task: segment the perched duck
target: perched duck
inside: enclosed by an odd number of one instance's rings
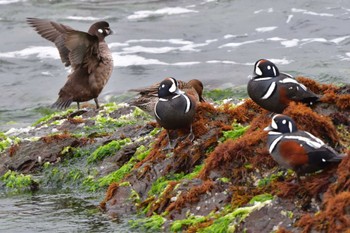
[[[282,113],[284,109],[288,106],[291,101],[302,102],[311,105],[316,102],[319,98],[316,94],[309,90],[302,84],[296,81],[291,75],[284,73],[280,72],[275,64],[268,60],[264,59],[260,59],[255,63],[254,68],[254,75],[248,83],[247,90],[248,90],[248,94],[253,101],[263,108],[269,111],[276,113]]]
[[[272,119],[271,124],[264,130],[269,131],[268,136],[268,149],[274,160],[280,165],[285,168],[295,170],[299,182],[300,176],[307,173],[311,173],[326,168],[329,164],[340,162],[345,155],[340,155],[332,148],[327,145],[320,139],[308,132],[299,130],[298,129],[293,119],[288,116],[280,114],[276,114]]]
[[[77,102],[79,110],[79,103],[94,99],[97,108],[99,108],[98,97],[104,87],[112,74],[113,66],[113,60],[112,55],[104,38],[112,33],[108,23],[104,21],[94,23],[87,32],[78,31],[68,26],[44,19],[32,18],[27,18],[27,22],[31,26],[44,38],[54,43],[58,49],[62,62],[67,66],[71,66],[72,70],[65,84],[59,92],[59,98],[52,106],[60,109],[64,109],[70,106],[72,102]]]
[[[131,91],[138,92],[140,96],[136,99],[131,102],[132,103],[130,104],[138,107],[149,114],[152,115],[154,114],[154,107],[155,105],[158,101],[158,89],[161,83],[157,83],[149,87],[137,89],[133,89],[129,91]],[[187,82],[186,82],[179,80],[177,80],[177,82],[178,88],[187,94],[192,96],[197,103],[200,102],[205,102],[204,98],[202,96],[203,89],[203,85],[202,82],[196,79],[193,79]]]
[[[190,128],[190,135],[192,141],[194,137],[192,130],[192,122],[193,122],[196,110],[196,102],[195,98],[191,95],[187,94],[179,89],[177,80],[173,78],[166,78],[159,84],[158,91],[158,100],[154,107],[154,113],[156,120],[162,127],[166,129],[169,141],[168,147],[173,148],[176,144],[174,145],[171,140],[169,134],[169,130],[174,130],[186,128]]]

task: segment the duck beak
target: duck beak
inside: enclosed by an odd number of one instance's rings
[[[108,35],[112,35],[114,33],[110,28],[106,28],[107,33]]]
[[[272,128],[271,125],[270,125],[266,127],[265,126],[264,131],[270,131],[274,130],[273,126]]]

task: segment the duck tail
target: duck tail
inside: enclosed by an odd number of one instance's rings
[[[71,100],[73,99],[64,99],[60,97],[61,98],[58,98],[56,102],[53,104],[52,104],[51,108],[60,109],[65,109],[69,107],[73,101]]]

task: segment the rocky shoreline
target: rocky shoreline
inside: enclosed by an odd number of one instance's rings
[[[193,142],[185,138],[171,151],[162,149],[167,145],[166,133],[156,124],[154,119],[139,109],[127,104],[107,103],[98,110],[91,108],[79,111],[72,109],[62,112],[55,112],[44,117],[30,127],[23,129],[13,129],[0,134],[0,183],[5,191],[18,193],[46,189],[74,189],[90,192],[107,190],[104,201],[100,205],[101,209],[114,218],[121,218],[126,214],[140,214],[140,218],[129,223],[142,231],[189,232],[342,232],[350,227],[350,158],[346,158],[338,166],[305,177],[300,184],[296,183],[294,173],[279,168],[268,153],[266,146],[266,133],[262,129],[269,124],[271,115],[248,99],[236,104],[230,102],[217,104],[203,103],[199,105],[193,128],[195,138]],[[350,155],[350,85],[340,87],[319,83],[299,76],[298,80],[316,93],[322,95],[321,102],[311,109],[301,104],[292,104],[283,112],[294,118],[300,128],[306,130],[319,137],[337,150]],[[186,135],[187,131],[179,134]]]

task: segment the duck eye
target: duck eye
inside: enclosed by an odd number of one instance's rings
[[[102,29],[98,29],[98,32],[102,34],[103,32],[103,30]]]

